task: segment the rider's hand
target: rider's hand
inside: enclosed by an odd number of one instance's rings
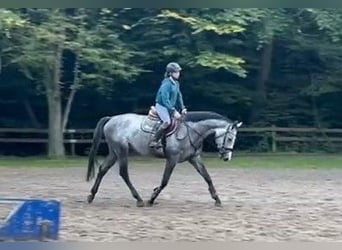
[[[185,115],[187,113],[187,109],[185,108],[181,111],[182,115]]]
[[[175,111],[174,114],[175,119],[180,119],[181,117],[180,113],[177,111]]]

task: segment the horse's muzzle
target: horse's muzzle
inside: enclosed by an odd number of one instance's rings
[[[220,159],[221,159],[226,162],[226,161],[230,161],[231,159],[231,154],[233,153],[229,152],[225,152],[227,153],[221,153],[220,155]]]
[[[234,151],[230,148],[226,148],[224,149],[220,149],[219,151],[220,159],[222,159],[224,161],[230,161],[232,156],[232,151]]]

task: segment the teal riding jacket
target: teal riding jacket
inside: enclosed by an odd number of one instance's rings
[[[156,96],[156,103],[157,103],[167,108],[170,114],[173,114],[174,111],[177,110],[181,111],[184,107],[183,98],[180,90],[179,83],[178,81],[173,82],[170,78],[165,78],[162,82]]]

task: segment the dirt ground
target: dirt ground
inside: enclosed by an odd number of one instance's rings
[[[60,241],[210,241],[342,241],[342,170],[251,169],[208,168],[223,204],[223,208],[216,208],[203,179],[188,165],[179,165],[173,174],[169,184],[159,197],[154,207],[136,208],[135,202],[123,181],[118,175],[118,171],[114,167],[105,177],[92,205],[85,202],[92,184],[85,182],[85,168],[78,167],[72,168],[0,168],[0,196],[59,198],[62,203]],[[131,180],[143,198],[147,200],[150,196],[153,188],[159,184],[162,175],[163,167],[140,167],[135,165],[130,167]]]

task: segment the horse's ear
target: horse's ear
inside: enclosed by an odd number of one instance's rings
[[[233,126],[234,129],[235,127],[238,128],[242,126],[243,122],[239,121],[234,121]]]

